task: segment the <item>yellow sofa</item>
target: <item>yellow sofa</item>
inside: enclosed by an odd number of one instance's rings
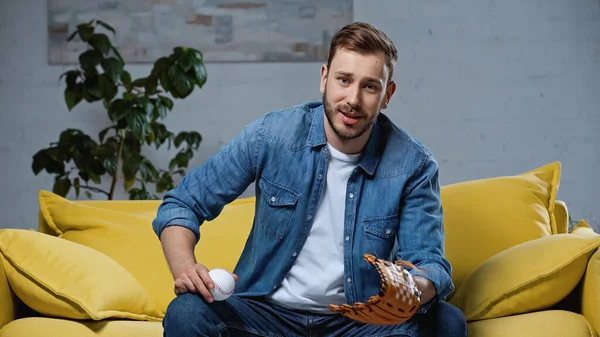
[[[446,253],[452,265],[456,290],[447,300],[459,307],[468,319],[469,337],[543,336],[569,337],[597,336],[600,331],[600,238],[583,220],[569,231],[567,204],[556,199],[560,178],[561,163],[553,162],[520,174],[462,182],[442,187],[442,200],[445,211]],[[39,222],[37,230],[0,229],[0,337],[17,337],[49,336],[162,337],[161,321],[167,305],[174,295],[171,275],[150,225],[160,201],[71,201],[42,190],[39,196]],[[246,238],[251,230],[255,198],[244,198],[226,206],[218,218],[202,226],[200,243],[196,248],[196,257],[210,268],[220,267],[233,270]]]

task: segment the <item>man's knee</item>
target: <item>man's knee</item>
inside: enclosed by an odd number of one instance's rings
[[[172,300],[168,307],[163,319],[164,337],[179,336],[214,336],[218,335],[218,330],[222,323],[218,318],[211,310],[204,299],[199,295],[190,293],[186,293],[178,296]]]
[[[439,336],[463,337],[467,336],[467,325],[465,317],[462,311],[455,306],[447,302],[443,301],[436,304],[435,317],[431,317],[437,322],[437,331]]]

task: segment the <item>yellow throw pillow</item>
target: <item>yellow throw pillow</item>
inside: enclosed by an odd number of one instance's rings
[[[584,219],[580,221],[571,229],[570,233],[575,235],[588,236],[599,236],[600,234],[595,232],[593,228],[588,224],[587,220]]]
[[[488,258],[515,245],[556,233],[556,225],[553,214],[556,196],[560,178],[560,163],[554,162],[528,172],[513,176],[506,176],[475,180],[447,185],[441,187],[441,197],[444,209],[445,245],[446,255],[453,267],[453,278],[456,288],[476,268]]]
[[[85,246],[35,231],[16,229],[2,229],[0,233],[0,256],[11,287],[17,296],[27,305],[34,310],[48,316],[76,319],[100,320],[110,318],[114,318],[153,321],[160,321],[163,317],[145,291],[131,275],[117,263],[99,252]]]
[[[173,279],[159,240],[152,228],[150,219],[118,211],[70,201],[51,192],[42,190],[39,194],[39,201],[41,213],[46,223],[60,238],[79,243],[92,248],[106,255],[114,260],[127,270],[142,286],[154,301],[158,309],[164,313],[171,300],[175,297],[173,287]]]
[[[472,321],[502,317],[544,309],[557,303],[570,293],[580,281],[586,269],[589,258],[600,245],[600,237],[587,237],[568,234],[556,234],[517,245],[490,258],[465,279],[450,302],[463,310],[468,321]]]

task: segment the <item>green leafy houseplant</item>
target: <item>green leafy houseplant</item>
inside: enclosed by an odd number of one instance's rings
[[[110,200],[114,198],[116,184],[122,174],[124,188],[130,199],[158,199],[157,195],[149,189],[148,184],[154,184],[156,194],[174,188],[174,175],[183,176],[190,160],[199,146],[202,139],[200,133],[193,131],[183,131],[175,135],[161,122],[173,108],[173,101],[168,95],[175,99],[181,99],[190,95],[196,86],[201,89],[207,78],[201,51],[185,47],[175,47],[171,55],[159,58],[154,62],[152,70],[148,76],[132,80],[130,73],[124,69],[125,62],[107,35],[97,31],[101,27],[115,34],[115,30],[105,22],[93,20],[77,26],[77,30],[69,36],[68,42],[78,36],[89,47],[79,57],[79,66],[62,74],[60,79],[65,81],[64,97],[68,110],[72,109],[84,100],[89,103],[101,101],[112,124],[100,131],[96,140],[78,129],[70,128],[62,131],[58,141],[39,151],[33,156],[32,169],[36,176],[44,170],[55,177],[53,192],[65,197],[73,188],[78,199],[83,189],[89,199],[93,193],[104,194]],[[173,145],[178,151],[170,161],[168,170],[159,169],[141,153],[144,146],[155,146],[157,150],[166,143],[169,149]],[[101,176],[109,175],[112,180],[108,191],[101,188]]]

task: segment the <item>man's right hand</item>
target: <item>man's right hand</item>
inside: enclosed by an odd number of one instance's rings
[[[209,290],[214,288],[214,284],[209,275],[208,270],[205,265],[197,263],[186,268],[175,280],[174,285],[175,294],[178,295],[189,292],[202,295],[208,303],[212,303],[214,299]],[[238,275],[232,274],[235,280],[238,281]]]

